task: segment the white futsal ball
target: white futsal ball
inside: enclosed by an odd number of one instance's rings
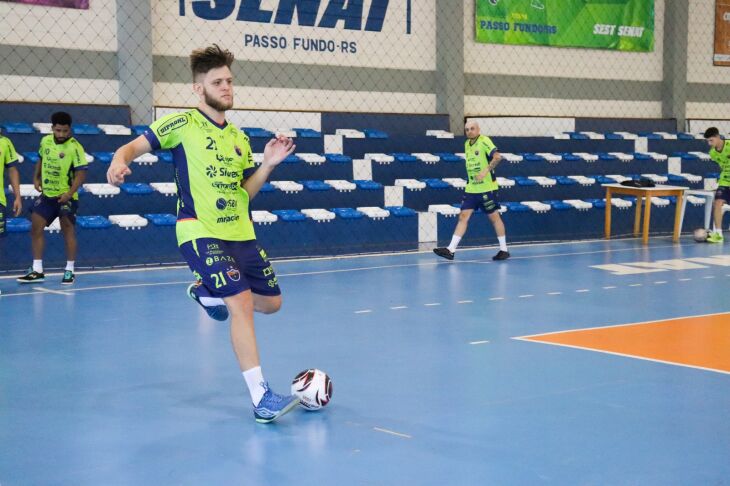
[[[300,398],[302,406],[306,409],[311,411],[318,410],[327,405],[331,398],[333,393],[333,386],[330,377],[322,371],[317,369],[308,369],[299,373],[294,379],[291,386],[291,393]]]
[[[706,229],[700,228],[695,230],[694,229],[693,237],[695,241],[699,243],[704,242],[706,242],[708,238],[708,232]]]

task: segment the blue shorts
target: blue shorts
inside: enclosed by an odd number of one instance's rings
[[[229,241],[210,238],[200,238],[180,244],[180,251],[198,280],[202,280],[203,284],[212,297],[222,298],[236,295],[247,290],[259,295],[272,296],[281,294],[277,278],[264,250],[257,244],[256,240],[244,241]]]
[[[66,216],[73,225],[76,221],[76,215],[78,208],[78,200],[70,200],[65,203],[60,203],[57,197],[48,197],[44,195],[40,195],[34,202],[30,212],[37,214],[45,219],[47,227],[58,217]]]
[[[715,199],[718,200],[723,200],[727,202],[730,202],[730,187],[726,186],[718,186],[715,193]]]
[[[495,192],[475,193],[465,193],[462,200],[461,210],[476,210],[480,207],[486,214],[491,214],[497,211],[502,207],[499,204],[496,191]]]

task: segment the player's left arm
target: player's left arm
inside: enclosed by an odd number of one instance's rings
[[[501,155],[494,144],[489,139],[484,145],[484,149],[487,154],[487,157],[489,162],[486,168],[476,176],[477,181],[480,182],[490,173],[496,169],[502,159]]]
[[[293,153],[296,147],[291,139],[283,136],[278,136],[267,143],[264,150],[264,159],[262,165],[249,177],[245,179],[242,185],[248,194],[250,201],[255,197],[274,169],[278,165],[288,156]]]
[[[8,167],[8,177],[14,194],[13,213],[15,217],[19,216],[22,210],[22,200],[20,192],[20,177],[19,172],[16,166],[14,165]]]

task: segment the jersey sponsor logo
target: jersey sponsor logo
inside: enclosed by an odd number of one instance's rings
[[[172,131],[185,126],[188,122],[188,116],[182,115],[177,117],[161,126],[157,130],[157,134],[160,136],[164,136],[168,134]]]
[[[218,224],[222,224],[234,222],[239,220],[241,216],[237,215],[231,215],[227,216],[224,216],[217,218],[216,223]]]
[[[225,168],[220,168],[218,172],[219,176],[223,177],[227,177],[235,179],[240,179],[241,177],[241,173],[237,171],[232,171]]]
[[[233,257],[228,255],[224,255],[222,256],[211,256],[206,258],[205,262],[207,266],[211,266],[217,263],[222,262],[228,262],[235,263],[235,261]]]
[[[235,151],[238,156],[242,156],[242,150],[236,145],[234,145],[234,147]]]
[[[218,174],[216,166],[210,165],[206,167],[206,173],[209,178],[213,178],[217,176]]]
[[[63,159],[65,157],[65,153],[63,152],[61,152],[58,154],[59,158]]]
[[[225,198],[219,198],[216,202],[216,207],[220,210],[224,210],[228,208],[233,209],[237,208],[237,201],[234,199],[230,199],[226,200]]]
[[[237,282],[240,280],[241,275],[239,270],[233,267],[229,267],[227,271],[226,272],[227,275],[232,281]]]
[[[221,191],[226,192],[233,192],[237,191],[239,187],[239,183],[238,181],[227,183],[217,181],[212,183],[212,187]]]

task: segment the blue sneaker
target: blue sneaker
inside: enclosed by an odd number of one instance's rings
[[[225,305],[207,306],[202,304],[198,295],[197,294],[196,289],[202,285],[201,282],[196,282],[187,287],[187,293],[189,297],[203,307],[209,316],[211,318],[218,321],[224,321],[228,319],[229,315],[228,309]]]
[[[286,396],[277,394],[271,391],[266,381],[262,384],[265,389],[265,393],[259,403],[254,409],[255,420],[259,423],[269,423],[286,414],[299,404],[300,400],[298,397],[291,395]]]

